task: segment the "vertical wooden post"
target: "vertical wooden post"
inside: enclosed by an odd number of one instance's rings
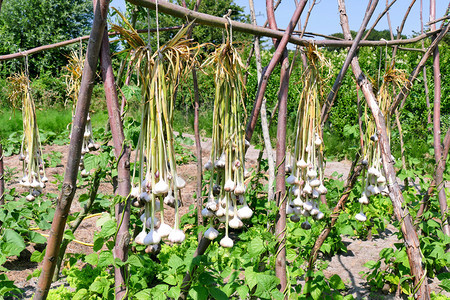
[[[83,70],[80,92],[78,98],[75,116],[73,122],[71,138],[65,174],[60,195],[58,201],[49,236],[41,274],[38,283],[35,294],[33,299],[37,300],[46,298],[48,294],[56,264],[68,214],[76,191],[76,183],[80,160],[82,143],[88,113],[90,104],[101,43],[107,17],[109,1],[105,0],[97,0],[94,11],[94,18]]]
[[[450,228],[448,218],[448,211],[443,174],[445,167],[445,159],[442,154],[441,135],[441,130],[440,119],[441,115],[440,111],[441,107],[441,82],[440,61],[439,48],[436,46],[433,52],[433,64],[434,86],[434,95],[433,118],[433,140],[436,165],[435,177],[436,187],[442,218],[443,233],[450,237]],[[435,0],[430,0],[430,21],[435,21],[436,5]],[[434,22],[431,26],[431,30],[436,30],[436,25]]]
[[[128,259],[128,247],[130,240],[129,226],[130,218],[130,201],[129,197],[130,189],[130,148],[124,143],[125,139],[121,117],[119,103],[110,54],[108,35],[106,29],[103,35],[101,54],[101,68],[108,112],[109,120],[113,141],[115,156],[118,162],[118,184],[116,193],[122,198],[120,202],[115,205],[115,217],[118,225],[115,245],[113,250],[114,258],[118,258],[124,262]],[[126,298],[126,283],[127,271],[126,267],[119,267],[115,266],[115,289],[116,299],[122,299]]]
[[[371,85],[360,68],[357,55],[355,56],[351,64],[354,75],[363,93],[374,118],[376,125],[383,164],[383,168],[387,179],[387,184],[395,215],[400,224],[403,235],[412,275],[414,278],[414,288],[417,289],[417,299],[430,299],[430,294],[426,274],[423,269],[422,264],[422,255],[420,249],[420,243],[416,232],[412,224],[411,216],[407,208],[404,208],[404,200],[398,184],[396,180],[396,175],[387,134],[385,118],[379,108]],[[352,39],[351,35],[344,0],[338,0],[341,24],[344,36],[348,40]]]

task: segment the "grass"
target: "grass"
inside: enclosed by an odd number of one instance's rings
[[[45,110],[37,109],[36,114],[39,129],[42,131],[49,131],[58,135],[67,130],[68,126],[72,122],[71,110],[61,110],[49,108]],[[6,139],[13,133],[18,132],[22,132],[22,115],[21,111],[17,110],[14,111],[10,109],[2,109],[0,112],[0,135],[1,139]],[[100,111],[91,115],[93,127],[104,127],[108,121],[108,116],[106,111]]]

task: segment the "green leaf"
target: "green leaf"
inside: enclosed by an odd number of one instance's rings
[[[88,293],[87,289],[81,289],[79,290],[78,290],[76,294],[73,296],[72,300],[82,300],[90,298],[88,297]]]
[[[138,300],[144,300],[151,299],[151,289],[145,289],[138,292],[139,293],[134,294],[134,298]]]
[[[47,239],[39,233],[32,231],[29,232],[30,237],[29,237],[31,242],[38,244],[43,244],[47,242]]]
[[[65,239],[69,241],[71,241],[75,239],[75,237],[73,233],[70,229],[66,229],[68,230],[65,230],[63,237]]]
[[[243,285],[239,286],[236,290],[236,291],[238,294],[240,299],[246,299],[249,293],[249,289],[246,285]]]
[[[219,289],[214,287],[208,287],[209,293],[214,299],[219,300],[227,300],[229,299],[227,295]]]
[[[128,257],[127,263],[131,266],[133,266],[139,268],[144,268],[144,266],[141,261],[137,255],[132,255]]]
[[[7,256],[19,256],[21,252],[25,249],[26,246],[22,237],[15,231],[11,229],[6,229],[4,232],[3,237],[3,241],[1,245],[2,252]]]
[[[249,287],[251,289],[255,288],[254,287],[258,282],[256,275],[257,273],[254,272],[252,268],[253,267],[249,267],[245,269],[245,281]]]
[[[182,266],[184,265],[184,261],[178,256],[175,254],[171,256],[168,261],[168,265],[173,269],[177,269]]]
[[[329,282],[331,287],[334,289],[340,290],[345,289],[345,285],[341,278],[336,274],[334,274],[334,275],[330,277]]]
[[[113,220],[108,220],[103,224],[102,229],[100,235],[105,238],[109,237],[115,234],[116,232],[116,222]]]
[[[115,264],[114,263],[114,259],[111,251],[104,251],[99,254],[98,262],[98,266],[100,267],[104,267]]]
[[[167,294],[167,296],[171,298],[178,299],[179,296],[181,292],[180,288],[177,286],[172,286],[174,287],[170,288]]]
[[[450,292],[450,279],[444,279],[441,283],[440,285],[439,283],[439,287],[443,288],[446,292]]]
[[[98,263],[98,254],[96,253],[92,253],[88,255],[85,258],[85,262],[91,264],[92,266],[96,266]]]
[[[258,236],[256,238],[252,239],[248,245],[248,253],[252,256],[256,257],[263,253],[265,250],[264,243],[262,239]]]
[[[104,239],[101,237],[96,237],[94,241],[93,251],[97,252],[97,251],[101,250],[104,244]]]
[[[206,300],[208,296],[208,291],[205,287],[201,286],[194,286],[189,290],[189,294],[193,299],[200,300]]]
[[[38,263],[42,261],[45,255],[45,249],[42,253],[39,251],[35,250],[32,254],[30,258],[31,263],[32,262],[36,262]]]

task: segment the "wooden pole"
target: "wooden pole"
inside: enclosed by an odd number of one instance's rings
[[[302,0],[296,8],[292,17],[289,23],[288,29],[286,30],[277,47],[275,52],[272,57],[271,61],[263,73],[262,80],[260,81],[255,102],[254,106],[249,119],[246,130],[246,137],[247,141],[250,141],[254,131],[262,102],[268,82],[268,79],[275,67],[282,57],[292,32],[295,27],[304,8],[306,4],[307,0]]]
[[[416,232],[412,224],[412,219],[407,207],[405,207],[402,193],[396,179],[396,174],[394,168],[394,162],[392,157],[386,127],[386,121],[378,105],[370,83],[365,76],[360,67],[357,56],[355,56],[351,64],[352,70],[363,93],[374,118],[376,125],[383,164],[383,168],[387,179],[387,184],[395,215],[400,224],[409,261],[410,267],[414,282],[414,289],[417,289],[417,299],[430,299],[430,293],[426,276],[423,268],[422,257],[419,240]],[[346,12],[344,0],[338,0],[342,30],[346,39],[351,39],[351,35]]]
[[[436,164],[435,180],[436,184],[436,189],[440,206],[442,222],[443,233],[450,237],[450,231],[447,201],[445,191],[445,184],[443,176],[443,172],[445,169],[445,162],[446,158],[443,157],[443,148],[441,144],[441,89],[441,83],[440,60],[439,48],[435,47],[433,54],[433,64],[434,86],[434,95],[433,118],[433,135],[434,153]],[[435,0],[430,0],[430,21],[433,22],[436,17],[436,4]],[[436,29],[436,23],[431,23],[431,30]]]
[[[128,247],[130,240],[129,226],[130,220],[130,201],[129,197],[131,185],[130,180],[130,148],[126,145],[117,92],[112,65],[107,31],[105,30],[103,36],[101,51],[101,68],[105,93],[110,126],[113,142],[118,171],[117,180],[118,182],[116,194],[121,196],[121,201],[115,205],[115,216],[117,224],[117,233],[113,250],[114,258],[118,258],[124,263],[128,257]],[[128,276],[126,267],[119,267],[115,266],[115,289],[116,299],[125,299],[127,293],[126,280]]]
[[[56,264],[67,218],[76,189],[76,183],[81,153],[82,142],[94,84],[99,54],[102,38],[106,23],[109,1],[105,0],[97,0],[94,11],[94,18],[83,70],[81,85],[76,108],[75,116],[73,121],[71,138],[65,174],[50,232],[42,269],[34,297],[35,300],[45,299],[48,294]]]
[[[331,107],[332,107],[337,96],[337,92],[342,84],[343,79],[347,71],[354,56],[355,56],[363,35],[367,25],[379,1],[377,0],[371,1],[367,9],[363,21],[352,45],[349,51],[342,67],[337,77],[336,78],[332,88],[322,108],[321,115],[321,126],[323,127],[328,118]]]

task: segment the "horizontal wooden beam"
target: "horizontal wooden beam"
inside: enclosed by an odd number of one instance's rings
[[[221,28],[225,28],[225,25],[228,25],[228,21],[224,18],[197,12],[163,0],[158,0],[158,11],[179,18],[190,21],[195,20],[195,23]],[[235,21],[231,21],[233,30],[258,36],[263,36],[272,38],[281,39],[283,35],[283,32],[245,23]],[[292,35],[289,39],[290,43],[302,46],[313,44],[322,47],[351,47],[354,41],[350,40],[313,40],[303,39]],[[389,40],[389,41],[382,40],[378,41],[360,41],[359,46],[380,46],[403,45],[413,43],[421,40],[435,34],[441,30],[427,32],[410,39]],[[145,7],[154,10],[156,9],[156,0],[125,0],[128,2],[135,5]]]
[[[0,55],[0,61],[4,61],[23,57],[40,52],[47,50],[59,48],[65,46],[79,42],[84,41],[89,39],[90,35],[86,35],[80,37],[60,42],[52,44],[41,46],[27,50],[21,51],[16,53],[4,55]],[[182,28],[181,24],[180,26],[176,26],[161,28],[158,30],[163,31],[177,30]],[[108,35],[111,36],[119,35],[119,32],[108,32]],[[147,29],[138,30],[139,33],[147,33],[148,31]],[[156,29],[151,28],[150,31],[152,32],[156,32]]]

